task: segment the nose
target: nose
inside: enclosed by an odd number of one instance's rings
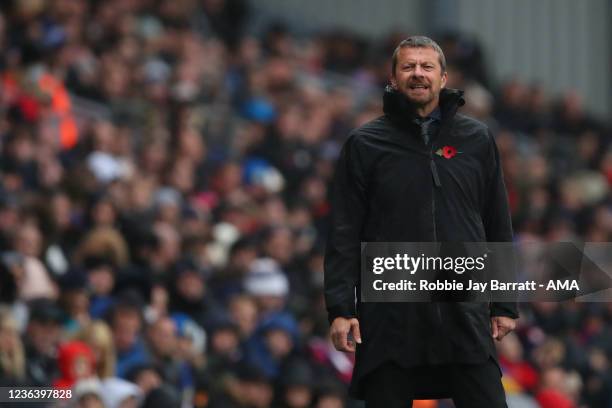
[[[413,74],[416,76],[423,76],[424,71],[423,70],[420,64],[416,64],[414,69]]]

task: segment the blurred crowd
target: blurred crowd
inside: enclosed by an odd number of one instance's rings
[[[349,131],[382,113],[382,91],[389,78],[390,57],[396,44],[410,33],[397,32],[376,43],[347,32],[316,32],[300,37],[280,21],[270,21],[257,31],[250,26],[256,5],[240,0],[27,0],[0,2],[0,386],[34,385],[73,389],[74,397],[63,405],[83,407],[327,407],[360,406],[346,396],[354,356],[335,351],[330,341],[322,292],[324,248],[330,213],[329,187],[335,160]],[[612,157],[610,124],[590,116],[576,92],[551,96],[543,86],[510,79],[502,84],[488,77],[484,51],[476,40],[456,32],[437,35],[449,62],[449,87],[464,89],[467,103],[461,110],[488,124],[495,133],[503,162],[517,241],[610,241],[612,230]],[[524,303],[518,329],[498,345],[510,408],[612,407],[612,303]],[[421,401],[415,407],[450,407],[450,402]]]

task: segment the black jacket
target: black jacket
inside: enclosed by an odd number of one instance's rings
[[[421,136],[419,126],[414,123],[415,112],[403,95],[388,88],[384,95],[384,115],[352,131],[344,145],[337,165],[333,189],[332,226],[328,239],[325,260],[325,295],[330,321],[339,316],[357,316],[360,322],[362,344],[358,345],[351,389],[352,396],[362,397],[361,378],[384,361],[393,360],[406,367],[428,366],[458,362],[479,363],[496,356],[490,329],[490,316],[519,317],[515,303],[436,302],[426,303],[361,303],[359,299],[360,242],[508,242],[512,240],[512,230],[507,198],[496,144],[487,126],[456,111],[464,103],[462,91],[443,89],[440,95],[441,122],[437,133],[426,146]],[[422,389],[421,397],[446,398],[445,389]],[[444,146],[456,147],[457,153],[449,159],[442,155]]]

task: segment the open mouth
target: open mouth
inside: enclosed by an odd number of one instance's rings
[[[422,84],[413,84],[408,87],[413,90],[423,89],[424,90],[429,88],[426,85]]]

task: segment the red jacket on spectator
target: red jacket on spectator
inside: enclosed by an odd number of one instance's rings
[[[95,357],[90,347],[85,343],[78,341],[70,341],[60,346],[58,353],[58,365],[60,369],[62,377],[56,380],[53,384],[55,388],[71,388],[78,380],[95,376]]]

